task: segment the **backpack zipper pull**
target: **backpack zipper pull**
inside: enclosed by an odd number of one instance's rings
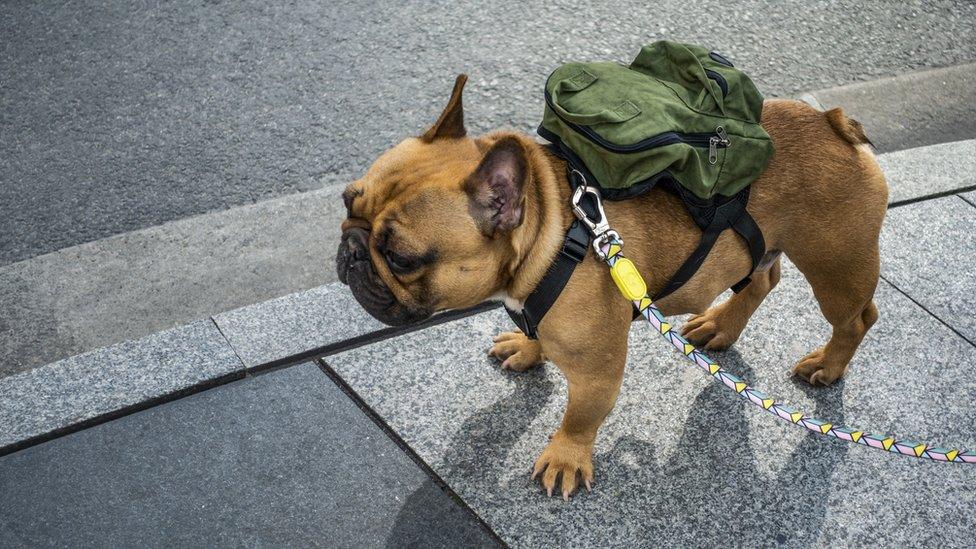
[[[730,146],[731,142],[727,133],[723,126],[718,126],[715,131],[716,135],[709,138],[709,155],[708,159],[710,165],[716,165],[718,158],[718,146],[721,145],[725,147]]]

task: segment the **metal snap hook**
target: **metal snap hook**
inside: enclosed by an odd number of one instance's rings
[[[574,214],[587,228],[593,236],[592,247],[599,258],[605,260],[606,256],[602,249],[603,245],[610,239],[620,240],[619,234],[610,228],[598,189],[585,185],[585,179],[579,171],[573,170],[574,174],[579,176],[584,184],[578,186],[574,192],[571,203]],[[590,194],[594,201],[599,216],[598,220],[591,219],[581,203],[585,194]]]

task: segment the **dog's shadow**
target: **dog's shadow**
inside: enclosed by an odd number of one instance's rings
[[[503,485],[504,464],[513,447],[550,400],[555,387],[540,368],[519,377],[514,392],[468,417],[451,441],[443,459],[445,480],[476,487],[494,509],[479,509],[485,517],[519,517],[519,521],[499,520],[505,528],[542,528],[551,533],[568,521],[594,525],[575,540],[582,543],[661,542],[699,546],[736,545],[766,546],[777,545],[805,546],[815,544],[826,514],[832,473],[847,454],[848,445],[811,433],[806,434],[775,473],[766,473],[758,467],[752,447],[764,444],[750,435],[746,408],[752,406],[734,397],[726,387],[711,382],[694,400],[675,450],[664,457],[650,442],[629,434],[617,438],[609,449],[594,456],[598,482],[592,494],[580,494],[570,503],[547,499],[535,483],[528,481],[528,471],[536,456],[524,456],[526,484]],[[388,545],[402,547],[407,540],[417,539],[417,531],[432,531],[433,524],[418,524],[417,510],[429,496],[423,488],[411,495],[401,510]],[[842,385],[824,389],[807,389],[801,385],[816,404],[810,414],[843,423]],[[725,368],[752,384],[754,376],[751,367],[735,350],[714,355]],[[626,539],[601,539],[605,531]],[[427,538],[420,545],[437,545],[436,540]],[[762,416],[762,420],[780,422],[778,418]],[[518,494],[501,494],[513,490],[525,491]],[[784,429],[797,429],[784,423]],[[519,509],[504,509],[515,504]],[[604,430],[602,436],[614,436]]]
[[[549,402],[554,391],[554,384],[547,378],[544,368],[538,367],[522,374],[513,374],[514,392],[490,405],[479,410],[464,420],[440,461],[445,464],[442,476],[449,484],[453,478],[462,478],[481,487],[499,486],[505,469],[501,467],[513,447]],[[463,538],[463,546],[475,546],[487,539],[475,530],[479,528],[470,517],[463,517],[464,511],[459,508],[447,509],[442,505],[430,505],[433,490],[440,491],[434,484],[428,484],[415,491],[407,498],[398,514],[386,547],[453,547]],[[435,509],[445,509],[442,513],[434,515],[430,512]],[[446,533],[450,539],[444,539]]]
[[[797,429],[733,396],[727,387],[711,382],[694,400],[677,446],[671,454],[658,458],[656,450],[645,441],[634,437],[621,437],[604,456],[627,484],[641,486],[641,490],[629,490],[615,507],[620,510],[637,510],[637,515],[626,518],[642,528],[638,539],[667,539],[670,543],[700,546],[806,546],[815,544],[826,515],[832,473],[848,453],[848,445],[811,433],[804,434],[800,442],[784,460],[772,459],[781,468],[771,475],[759,469],[753,446],[764,446],[764,441],[750,436],[748,414],[761,413],[760,420],[782,423],[781,429]],[[799,385],[815,401],[815,408],[808,413],[844,423],[842,385],[819,390]],[[752,385],[755,376],[751,367],[735,350],[714,355],[724,367]]]

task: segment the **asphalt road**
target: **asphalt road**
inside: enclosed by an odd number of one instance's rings
[[[196,214],[315,188],[360,172],[376,154],[405,135],[418,133],[435,118],[458,71],[472,75],[466,95],[469,129],[479,132],[504,126],[531,131],[540,117],[542,80],[555,65],[569,59],[628,59],[643,44],[663,37],[706,44],[722,52],[750,73],[768,95],[788,95],[931,66],[949,65],[976,59],[976,4],[970,1],[910,2],[805,1],[745,2],[628,1],[604,6],[578,6],[568,2],[321,2],[274,4],[256,1],[165,3],[81,0],[67,3],[9,1],[0,5],[0,266],[94,239]]]

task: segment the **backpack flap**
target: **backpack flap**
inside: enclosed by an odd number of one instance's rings
[[[698,112],[721,116],[725,116],[725,92],[719,82],[710,78],[698,57],[692,49],[682,44],[661,41],[644,47],[629,67],[633,70],[641,72],[658,80],[660,84],[669,88],[688,108]]]
[[[698,46],[662,41],[643,47],[629,67],[657,79],[672,90],[691,109],[701,113],[732,118],[751,123],[758,123],[761,115],[763,97],[753,83],[744,73],[733,67],[729,61],[720,55]]]

